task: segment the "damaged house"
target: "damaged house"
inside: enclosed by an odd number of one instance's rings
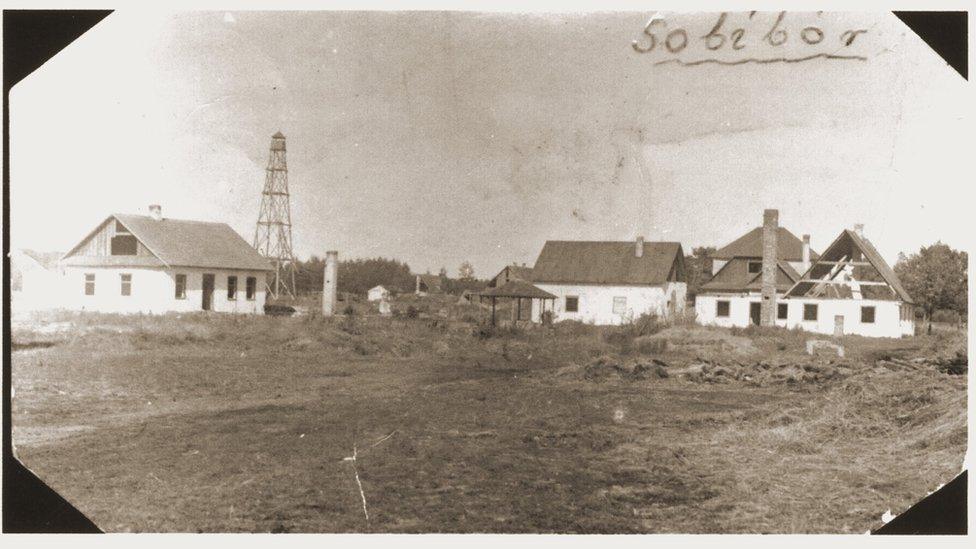
[[[716,252],[725,262],[697,296],[695,306],[697,319],[700,324],[724,326],[772,325],[831,335],[853,334],[871,337],[898,337],[914,334],[914,314],[912,301],[893,270],[863,235],[863,227],[859,225],[853,230],[844,230],[820,256],[810,250],[808,235],[801,241],[778,225],[778,211],[765,210],[763,226]]]
[[[786,293],[784,303],[788,303],[787,327],[798,326],[805,330],[832,335],[854,334],[871,337],[899,337],[914,334],[914,308],[912,300],[895,273],[863,234],[863,226],[857,224],[854,230],[844,230],[828,247],[813,265]]]

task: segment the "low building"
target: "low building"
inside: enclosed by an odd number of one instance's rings
[[[763,226],[752,229],[742,236],[711,254],[715,274],[700,287],[695,298],[695,310],[697,321],[702,324],[729,327],[741,327],[760,324],[761,304],[763,248]],[[776,226],[776,267],[775,290],[777,295],[781,297],[800,279],[800,274],[809,268],[811,260],[820,256],[810,248],[810,236],[805,234],[801,239],[785,228],[778,226],[778,212]],[[780,304],[777,314],[777,324],[786,325],[785,307]]]
[[[367,298],[370,302],[386,300],[390,297],[390,291],[380,284],[368,290],[367,294]]]
[[[12,307],[14,311],[27,311],[51,309],[60,307],[63,301],[60,282],[61,276],[58,261],[62,254],[58,253],[44,253],[21,249],[10,251],[10,282]]]
[[[419,275],[416,275],[415,294],[419,296],[425,296],[429,294],[437,294],[442,293],[442,278],[438,275],[423,274]]]
[[[60,259],[66,308],[90,311],[122,313],[153,313],[203,311],[246,313],[263,313],[268,273],[272,270],[270,264],[237,233],[226,224],[163,218],[158,206],[152,206],[152,216],[111,214]]]
[[[575,320],[598,325],[624,324],[643,315],[650,314],[667,317],[684,310],[687,287],[682,248],[678,242],[645,242],[642,237],[633,242],[593,241],[547,241],[533,268],[532,284],[555,297],[551,309],[554,321]],[[533,321],[541,320],[541,306],[535,304],[533,308]]]
[[[493,278],[488,282],[487,287],[492,288],[499,287],[511,281],[532,282],[533,272],[533,268],[529,267],[524,264],[520,265],[513,264],[505,267]]]

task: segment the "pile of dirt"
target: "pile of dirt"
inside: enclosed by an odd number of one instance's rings
[[[638,358],[625,360],[607,355],[603,355],[595,359],[582,370],[584,379],[592,381],[603,381],[615,377],[630,381],[651,378],[664,378],[669,377],[664,362],[654,358]]]
[[[852,366],[849,362],[813,358],[795,357],[755,361],[746,361],[731,359],[720,360],[700,357],[686,366],[668,368],[671,375],[699,383],[725,383],[740,382],[756,386],[762,386],[781,383],[790,384],[803,383],[808,384],[821,383],[846,377],[854,371]]]

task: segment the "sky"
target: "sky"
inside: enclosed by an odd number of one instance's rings
[[[965,249],[969,200],[963,200],[971,141],[965,81],[890,13],[787,13],[780,25],[789,39],[776,48],[761,39],[777,19],[777,13],[729,14],[721,32],[744,28],[744,49],[707,50],[702,39],[718,15],[641,12],[550,14],[443,12],[201,12],[150,14],[116,11],[11,91],[11,246],[65,252],[110,213],[145,213],[148,204],[161,203],[165,217],[227,222],[247,240],[253,240],[272,133],[286,134],[295,250],[300,259],[338,249],[341,258],[382,256],[404,260],[417,272],[456,269],[469,260],[478,276],[489,277],[509,263],[533,264],[546,239],[679,241],[686,248],[724,245],[761,223],[763,208],[778,208],[781,223],[797,235],[812,234],[812,247],[821,252],[843,229],[863,222],[866,235],[889,261],[939,240]],[[788,63],[694,64],[705,57],[726,61],[803,57],[815,53],[858,55],[861,59],[817,59]],[[672,54],[663,42],[668,32],[681,28],[691,37],[687,48]],[[649,43],[642,31],[653,15],[658,42],[652,52],[637,53],[630,42]],[[802,42],[801,29],[815,25],[826,37],[816,47]],[[844,47],[841,34],[850,28],[867,30]]]

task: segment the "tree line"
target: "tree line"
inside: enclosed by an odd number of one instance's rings
[[[364,295],[371,288],[380,285],[395,293],[409,293],[415,290],[416,279],[408,264],[399,260],[379,257],[344,260],[339,261],[338,269],[337,292]],[[322,291],[324,276],[325,259],[313,255],[307,261],[296,260],[296,273],[295,282],[297,294],[304,295]],[[454,279],[448,276],[446,268],[442,268],[437,276],[441,278],[441,288],[445,293],[459,294],[465,290],[476,291],[484,288],[486,283],[474,277],[474,271],[469,262],[464,262],[459,269],[459,277]]]

